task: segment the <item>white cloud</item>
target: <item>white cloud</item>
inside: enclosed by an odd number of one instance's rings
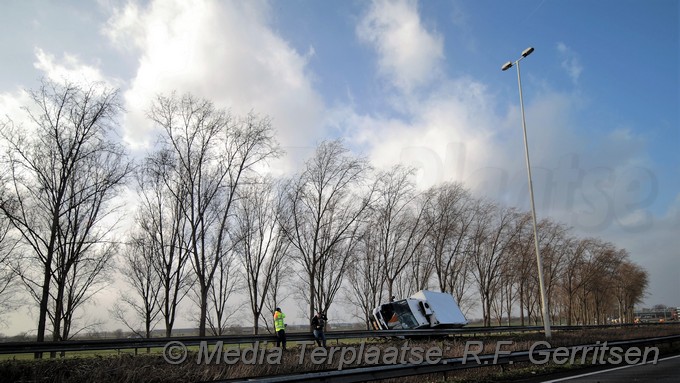
[[[557,44],[557,49],[562,59],[561,66],[567,73],[575,85],[578,81],[583,70],[583,68],[580,62],[578,55],[571,49],[561,42]]]
[[[374,165],[384,167],[399,162],[416,167],[421,188],[446,180],[461,180],[477,195],[485,195],[501,203],[528,209],[529,200],[519,106],[514,98],[500,114],[494,92],[473,78],[452,79],[437,71],[443,56],[434,48],[442,45],[442,38],[428,33],[420,24],[416,3],[375,2],[356,28],[359,38],[372,44],[378,56],[379,74],[392,83],[398,91],[386,95],[399,101],[391,104],[396,114],[358,115],[350,107],[336,110],[332,118],[335,125],[352,127],[345,130],[353,143],[365,150]],[[528,133],[538,218],[550,218],[572,227],[575,235],[600,237],[630,251],[632,259],[650,271],[650,291],[659,302],[670,302],[673,297],[663,292],[678,290],[677,268],[662,265],[678,265],[676,232],[680,214],[676,204],[667,211],[668,216],[659,215],[654,206],[659,187],[645,148],[647,144],[644,136],[632,134],[632,128],[623,125],[607,130],[605,125],[596,131],[583,127],[573,117],[581,108],[588,107],[581,94],[557,92],[544,83],[530,84],[538,88],[537,96],[525,100]],[[571,80],[577,83],[583,70],[577,54],[564,44],[559,44],[557,49],[562,58],[562,66]],[[426,44],[417,47],[408,37],[400,45],[399,33],[408,28]],[[410,91],[425,84],[431,86],[417,95]],[[429,73],[437,73],[439,81],[430,83]],[[650,240],[640,241],[641,236]]]
[[[441,68],[444,59],[443,48],[443,37],[425,28],[418,12],[418,4],[414,1],[374,1],[356,27],[357,36],[361,41],[371,44],[378,56],[378,73],[398,91],[389,95],[392,107],[403,117],[367,116],[355,115],[351,109],[340,110],[332,118],[336,119],[334,125],[346,125],[349,139],[358,146],[365,148],[372,163],[379,167],[386,167],[396,163],[401,163],[418,168],[418,185],[423,188],[447,180],[463,181],[474,174],[473,170],[484,166],[488,159],[489,149],[495,146],[490,138],[494,124],[488,102],[491,97],[483,85],[469,78],[453,80],[447,79]],[[427,86],[429,91],[413,93]]]
[[[407,92],[419,87],[430,83],[439,76],[441,71],[440,66],[444,57],[443,50],[443,38],[439,35],[426,30],[422,24],[418,13],[416,1],[400,1],[380,0],[374,2],[356,28],[357,34],[361,40],[371,44],[375,47],[379,55],[379,71],[395,86],[401,90]]]
[[[143,21],[139,16],[142,11],[136,3],[130,2],[121,9],[107,4],[102,4],[103,7],[108,9],[112,13],[112,17],[108,20],[101,32],[110,39],[116,47],[124,51],[132,51],[143,48],[145,44],[145,35],[137,32],[144,30]]]
[[[104,75],[98,67],[82,63],[80,58],[76,55],[65,52],[60,58],[39,48],[34,48],[35,60],[33,65],[46,79],[55,83],[63,83],[67,82],[87,86],[93,83],[100,83],[109,88],[113,89],[118,87],[121,81]],[[21,89],[14,92],[0,93],[0,109],[2,113],[0,120],[11,119],[15,125],[21,125],[23,129],[34,129],[24,108],[34,109],[34,102],[26,90]]]
[[[483,85],[470,79],[448,80],[424,99],[406,98],[403,112],[408,114],[403,118],[381,115],[358,115],[350,108],[338,109],[330,118],[335,126],[346,126],[345,135],[351,143],[365,152],[373,165],[383,169],[399,162],[418,169],[418,184],[422,189],[444,181],[463,181],[475,188],[483,186],[489,168],[494,166],[505,172],[509,171],[506,154],[514,145],[504,146],[496,136],[504,122],[494,115],[491,102],[493,97]]]
[[[64,53],[62,58],[58,59],[52,54],[46,52],[40,48],[35,48],[36,61],[34,67],[44,73],[47,78],[54,82],[61,83],[68,81],[80,84],[89,84],[95,82],[100,82],[111,88],[120,82],[106,77],[101,72],[99,68],[82,63],[78,56],[68,53]]]
[[[214,101],[218,106],[231,108],[235,113],[242,114],[252,111],[271,116],[283,146],[305,145],[323,135],[321,123],[324,106],[306,72],[307,60],[313,58],[313,47],[304,55],[297,52],[284,40],[270,29],[270,11],[266,3],[250,2],[178,1],[155,1],[143,9],[131,4],[119,12],[108,22],[107,33],[115,44],[124,44],[127,36],[132,36],[140,55],[137,73],[125,95],[128,112],[125,139],[133,146],[144,144],[149,138],[149,124],[144,116],[150,102],[158,93],[168,93],[175,90],[180,93],[188,92]]]
[[[18,90],[13,93],[8,92],[6,93],[0,93],[0,110],[2,111],[2,115],[0,115],[0,121],[10,118],[14,119],[25,113],[22,108],[30,103],[30,95],[24,90]]]
[[[666,304],[677,304],[677,293],[680,289],[680,276],[678,272],[680,268],[680,259],[677,255],[680,244],[680,236],[678,236],[678,227],[680,227],[680,193],[675,200],[667,209],[665,213],[655,216],[644,210],[642,212],[636,211],[624,218],[639,219],[634,222],[622,222],[622,226],[614,226],[606,239],[629,251],[632,259],[649,272],[649,295],[645,301],[644,305],[649,306],[661,303]]]

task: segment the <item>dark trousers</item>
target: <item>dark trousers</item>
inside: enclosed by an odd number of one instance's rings
[[[286,337],[285,330],[282,329],[276,332],[277,336],[276,348],[277,347],[281,347],[281,344],[284,350],[286,349]]]
[[[326,338],[323,330],[321,329],[315,329],[313,332],[315,338],[318,346],[322,347],[320,346],[326,347]]]

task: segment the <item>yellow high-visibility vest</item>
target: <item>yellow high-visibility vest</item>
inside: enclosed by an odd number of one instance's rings
[[[284,322],[285,314],[281,313],[283,312],[275,312],[274,315],[274,319],[275,331],[284,330],[285,330],[285,326]]]

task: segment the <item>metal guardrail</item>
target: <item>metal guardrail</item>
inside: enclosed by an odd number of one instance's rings
[[[465,358],[454,358],[444,359],[435,364],[422,363],[418,364],[405,364],[383,365],[367,367],[357,367],[338,371],[334,370],[283,375],[211,381],[211,383],[258,382],[284,382],[333,383],[360,382],[429,374],[445,373],[458,370],[512,364],[516,362],[530,362],[535,354],[552,356],[557,350],[565,347],[554,348],[534,350],[534,352],[526,351],[515,351],[508,354],[499,355],[493,354],[480,355],[473,359]],[[607,342],[608,348],[619,347],[626,349],[631,347],[680,342],[680,335],[660,337],[622,341]],[[602,344],[586,344],[566,347],[571,350],[587,347],[602,347]]]
[[[276,336],[269,334],[261,334],[259,335],[243,335],[174,337],[131,339],[112,339],[78,340],[55,342],[0,342],[0,354],[13,354],[47,352],[64,352],[155,348],[163,347],[171,341],[179,341],[188,346],[196,346],[203,342],[213,344],[220,341],[224,344],[245,344],[259,342],[276,342]],[[544,330],[542,326],[500,326],[496,327],[469,327],[454,329],[441,329],[354,331],[331,331],[325,333],[328,340],[375,338],[410,337],[431,337],[473,335],[500,333],[535,332]],[[597,328],[612,328],[669,325],[677,324],[671,322],[662,324],[641,324],[570,326],[553,326],[553,330],[570,331]],[[287,334],[287,341],[314,341],[313,334],[306,332],[292,332]]]

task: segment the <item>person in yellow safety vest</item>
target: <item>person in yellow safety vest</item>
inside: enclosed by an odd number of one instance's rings
[[[274,323],[277,340],[276,347],[280,347],[282,344],[283,350],[286,350],[286,336],[285,331],[286,325],[284,321],[285,315],[278,306],[274,313]]]

